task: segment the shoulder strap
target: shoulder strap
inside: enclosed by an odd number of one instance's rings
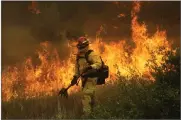
[[[93,50],[89,50],[85,53],[85,57],[82,57],[78,55],[76,57],[76,63],[78,67],[78,72],[79,70],[79,65],[78,60],[81,58],[85,58],[87,62],[87,63],[91,64],[91,63],[88,59],[90,53],[94,51]]]
[[[93,53],[93,50],[88,50],[85,54],[85,58],[87,62],[87,63],[91,64],[91,63],[88,59],[89,56],[92,51]]]
[[[89,60],[88,58],[91,52],[93,52],[93,50],[89,50],[85,53],[85,57],[79,56],[76,57],[77,64],[78,64],[78,60],[81,58],[85,58],[87,62],[87,63],[92,64]]]
[[[90,53],[94,51],[93,50],[89,50],[85,53],[85,57],[86,61],[90,64],[92,64],[88,59]],[[101,57],[100,55],[101,63],[102,61],[102,66],[104,66],[104,62]]]

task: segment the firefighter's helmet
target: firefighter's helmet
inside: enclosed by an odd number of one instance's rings
[[[89,44],[89,40],[85,37],[79,37],[78,40],[77,48],[80,49],[82,49],[88,46]]]

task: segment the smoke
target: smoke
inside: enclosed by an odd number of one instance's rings
[[[9,64],[19,61],[24,60],[22,59],[28,56],[33,54],[32,53],[35,51],[36,45],[39,43],[32,37],[31,32],[29,28],[24,26],[17,26],[13,25],[15,26],[6,26],[6,27],[2,29],[2,53],[3,57],[2,62],[4,64]]]
[[[61,47],[66,43],[67,38],[65,33],[68,31],[76,31],[70,34],[84,33],[88,34],[89,37],[93,38],[96,36],[96,32],[101,25],[105,24],[107,33],[104,37],[104,40],[109,41],[116,40],[120,40],[124,39],[129,40],[131,36],[131,17],[130,15],[132,2],[120,2],[120,4],[114,4],[111,2],[38,2],[38,9],[40,9],[41,14],[33,14],[28,10],[28,6],[32,2],[2,2],[2,64],[5,65],[13,64],[22,61],[26,56],[30,56],[34,53],[36,48],[41,42],[46,41],[50,41],[57,48],[60,55],[62,58],[65,54],[65,48]],[[146,22],[150,34],[155,32],[157,25],[164,29],[168,30],[168,38],[172,40],[178,45],[180,33],[180,25],[179,21],[180,17],[179,11],[180,7],[178,2],[143,2],[143,7],[141,11],[138,16],[142,20]],[[119,14],[124,14],[126,17],[118,17]]]

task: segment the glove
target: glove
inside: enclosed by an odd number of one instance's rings
[[[78,79],[78,77],[76,76],[74,76],[71,82],[71,84],[72,86],[76,84]]]

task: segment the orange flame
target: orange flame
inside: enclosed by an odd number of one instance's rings
[[[166,51],[171,51],[171,46],[168,42],[166,38],[166,32],[158,29],[156,33],[152,37],[148,37],[147,29],[145,23],[139,24],[137,18],[138,20],[137,14],[140,10],[140,2],[134,2],[132,12],[131,10],[132,20],[132,39],[135,44],[134,48],[126,43],[126,40],[121,40],[117,42],[112,42],[106,43],[99,37],[89,46],[101,55],[103,59],[110,69],[110,75],[107,81],[113,84],[115,80],[116,81],[118,76],[124,76],[128,79],[135,76],[142,77],[146,77],[151,80],[154,80],[150,73],[151,70],[147,64],[151,59],[155,59],[155,63],[158,65],[165,62],[164,55],[165,57]],[[65,60],[61,60],[56,50],[52,48],[51,43],[45,42],[40,44],[40,48],[37,53],[41,64],[34,66],[31,58],[26,59],[26,61],[19,66],[12,66],[5,69],[2,74],[2,92],[3,100],[6,101],[10,100],[14,98],[30,98],[40,96],[48,95],[52,95],[56,92],[61,88],[69,85],[73,75],[75,57],[71,53],[69,59]],[[70,89],[69,93],[75,92],[79,90],[79,86],[75,86]]]
[[[121,13],[117,16],[120,18],[121,17],[125,17],[125,14]]]

